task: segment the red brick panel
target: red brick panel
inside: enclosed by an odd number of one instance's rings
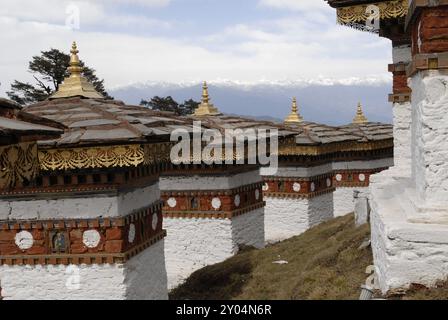
[[[442,7],[428,8],[423,8],[420,16],[413,25],[413,54],[424,53],[435,53],[448,52],[448,6],[440,6]]]

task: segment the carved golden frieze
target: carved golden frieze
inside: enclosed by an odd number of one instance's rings
[[[24,143],[12,145],[4,147],[0,147],[0,189],[13,187],[25,180],[30,180],[37,175],[39,168],[37,153],[37,145],[34,143]]]
[[[396,1],[380,2],[372,4],[364,5],[359,5],[347,7],[342,7],[337,9],[337,15],[338,23],[342,24],[359,23],[363,23],[367,21],[372,15],[367,10],[369,6],[373,5],[379,8],[380,19],[387,19],[403,17],[407,16],[408,10],[408,0],[398,0]]]
[[[298,156],[302,155],[309,156],[314,156],[333,153],[336,152],[359,151],[369,151],[393,147],[393,139],[387,140],[381,140],[372,142],[362,143],[354,142],[336,143],[324,145],[314,146],[285,146],[279,147],[279,155],[284,156]]]
[[[129,145],[98,147],[93,147],[66,149],[57,149],[39,150],[39,156],[40,168],[45,171],[52,170],[64,170],[77,169],[100,168],[125,167],[135,167],[139,165],[146,165],[154,163],[158,161],[165,161],[169,160],[171,145],[170,143],[156,143],[158,144],[138,145]]]

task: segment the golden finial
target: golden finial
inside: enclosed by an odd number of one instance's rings
[[[285,124],[291,124],[300,123],[304,120],[303,119],[298,112],[298,109],[297,100],[295,96],[292,101],[292,110],[291,112],[285,120]]]
[[[217,115],[221,114],[217,108],[212,104],[211,105],[208,91],[208,87],[206,81],[203,82],[202,93],[202,99],[201,103],[195,111],[194,115],[196,116],[200,116]]]
[[[355,116],[353,120],[353,124],[360,124],[367,123],[368,121],[368,120],[363,113],[362,106],[360,102],[359,101],[357,108],[356,116]]]
[[[88,80],[82,76],[83,69],[78,56],[79,50],[78,50],[76,42],[73,42],[72,45],[69,65],[68,70],[70,74],[69,77],[65,78],[62,84],[60,84],[58,90],[54,94],[50,96],[50,99],[66,98],[71,97],[98,98],[101,99],[105,98],[101,94],[97,92],[92,83],[88,82]]]
[[[209,102],[209,98],[208,87],[206,81],[204,81],[203,84],[202,102],[204,104],[208,104]]]
[[[78,55],[79,51],[78,51],[76,42],[73,42],[71,51],[70,61],[69,65],[68,70],[69,71],[71,76],[77,76],[77,77],[81,76],[83,69],[80,65],[80,61]]]

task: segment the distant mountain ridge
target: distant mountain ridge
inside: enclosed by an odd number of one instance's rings
[[[355,114],[358,101],[363,104],[365,113],[369,120],[388,123],[392,123],[392,108],[387,98],[391,90],[391,84],[385,80],[381,81],[376,80],[371,82],[365,79],[357,83],[354,79],[353,83],[345,84],[334,82],[310,84],[314,81],[280,82],[261,82],[253,84],[228,81],[214,81],[209,84],[209,91],[212,101],[223,113],[247,116],[264,120],[281,121],[290,113],[291,97],[296,96],[298,100],[300,112],[306,120],[333,125],[347,124],[351,122]],[[201,84],[196,82],[175,84],[160,82],[146,82],[108,90],[110,94],[116,98],[131,104],[139,104],[142,99],[149,99],[154,96],[172,96],[178,103],[191,98],[199,101],[201,94]]]

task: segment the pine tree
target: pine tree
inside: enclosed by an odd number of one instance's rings
[[[180,104],[174,100],[171,96],[165,97],[154,96],[151,100],[147,101],[142,99],[140,105],[145,106],[153,110],[172,112],[180,116],[184,116],[188,115],[193,114],[195,109],[198,107],[199,103],[191,99],[187,100],[182,104]]]
[[[48,51],[42,51],[39,56],[34,56],[29,63],[28,71],[32,74],[36,84],[15,80],[11,85],[11,89],[7,93],[10,99],[21,104],[32,104],[46,99],[58,89],[64,78],[69,76],[67,68],[69,67],[70,56],[56,49],[51,49]],[[96,75],[94,69],[87,67],[81,60],[81,65],[84,69],[83,74],[86,79],[92,83],[98,92],[108,99],[112,99],[105,90],[104,85],[104,80],[100,80]]]

